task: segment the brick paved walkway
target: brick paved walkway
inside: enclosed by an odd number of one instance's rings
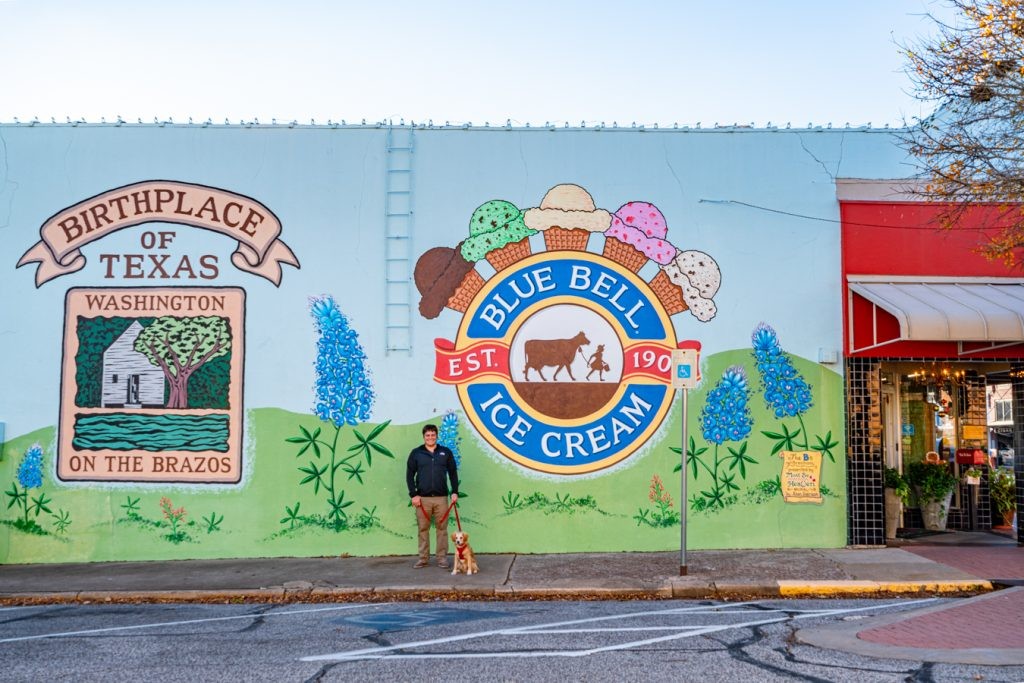
[[[1024,579],[1024,547],[1012,546],[954,546],[932,545],[903,546],[904,550],[937,562],[960,569],[982,579]]]
[[[1024,588],[1016,588],[987,595],[946,609],[908,618],[888,625],[867,629],[858,633],[858,639],[881,644],[908,647],[939,649],[999,648],[1024,648],[1024,629],[1019,628],[1024,612]]]

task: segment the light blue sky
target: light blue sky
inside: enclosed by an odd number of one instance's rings
[[[780,2],[602,1],[438,2],[391,0],[382,3],[177,0],[171,2],[0,0],[0,63],[6,65],[0,87],[0,121],[39,119],[165,119],[290,121],[371,120],[495,123],[585,122],[723,124],[892,124],[929,112],[912,99],[897,44],[931,31],[928,12],[950,15],[936,0],[784,0]]]

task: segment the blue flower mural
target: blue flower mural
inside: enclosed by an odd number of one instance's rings
[[[42,460],[43,452],[40,444],[33,444],[25,453],[18,467],[17,476],[18,481],[24,489],[40,488],[42,485]]]
[[[771,326],[761,322],[755,329],[752,335],[753,354],[761,377],[764,397],[767,406],[774,411],[776,418],[800,416],[812,406],[811,387],[796,370],[787,354],[781,348],[777,334]]]
[[[739,366],[732,366],[724,372],[721,380],[708,394],[704,408],[701,414],[701,422],[704,439],[719,446],[726,441],[741,441],[751,432],[752,423],[749,407],[749,389],[745,370]]]
[[[775,441],[771,454],[786,450],[804,449],[820,451],[834,463],[835,459],[831,449],[838,445],[829,431],[824,437],[816,435],[816,442],[812,445],[809,441],[809,434],[803,419],[804,414],[813,406],[812,388],[795,368],[788,354],[783,351],[776,330],[766,323],[760,323],[752,333],[752,351],[761,379],[761,385],[766,406],[780,421],[781,432],[761,431],[764,435]],[[800,427],[793,430],[781,419],[788,418],[797,418]]]
[[[53,518],[56,532],[64,533],[71,523],[69,514],[63,509],[54,514],[49,506],[53,501],[41,490],[38,495],[30,496],[30,490],[43,487],[43,448],[37,443],[29,447],[23,455],[16,472],[16,479],[5,493],[8,499],[7,509],[17,507],[20,517],[7,523],[20,530],[34,534],[44,535],[48,533],[40,525],[38,521],[41,514],[45,512]]]
[[[461,467],[461,456],[460,452],[461,440],[458,430],[458,417],[454,411],[447,411],[443,417],[441,422],[438,439],[438,442],[449,448],[453,453],[457,467]]]
[[[691,509],[700,510],[721,508],[736,499],[733,493],[740,488],[736,481],[737,474],[745,480],[748,463],[757,463],[755,459],[747,454],[747,438],[752,430],[752,419],[749,406],[750,390],[745,369],[740,366],[731,366],[724,371],[720,380],[708,393],[700,417],[700,423],[703,439],[712,446],[697,447],[695,439],[689,439],[686,461],[690,468],[690,476],[697,481],[702,470],[710,477],[710,485],[692,496],[690,500]],[[739,443],[737,447],[727,446],[728,455],[722,455],[719,448],[727,442]],[[710,463],[705,454],[712,449]]]
[[[374,454],[394,458],[390,450],[376,440],[391,422],[380,423],[365,435],[353,427],[369,421],[375,396],[366,364],[367,358],[356,332],[331,295],[310,299],[310,310],[318,336],[315,364],[316,375],[314,415],[333,426],[333,435],[326,436],[319,425],[311,430],[299,425],[300,435],[285,440],[298,446],[297,459],[312,451],[308,464],[297,469],[304,475],[299,485],[312,485],[315,496],[323,488],[328,507],[327,514],[301,515],[299,500],[293,507],[285,506],[285,517],[280,520],[290,530],[301,524],[311,524],[339,531],[349,528],[349,516],[347,510],[355,501],[346,499],[339,472],[362,485],[367,466],[371,468]],[[353,526],[368,527],[377,523],[375,509],[364,508]],[[344,426],[350,426],[356,442],[340,453],[339,439]],[[325,450],[329,455],[329,461],[321,456]]]
[[[337,427],[344,425],[356,425],[369,419],[375,398],[366,367],[366,356],[359,342],[358,335],[350,326],[348,319],[340,310],[331,296],[311,299],[310,309],[318,334],[316,363],[316,397],[315,414],[323,420],[328,421]]]

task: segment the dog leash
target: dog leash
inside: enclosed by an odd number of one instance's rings
[[[457,523],[457,527],[459,531],[462,531],[461,523],[457,508],[457,502],[452,502],[442,517],[436,522],[438,527],[446,521],[453,509],[454,510]],[[428,523],[428,527],[431,520],[421,505],[416,506],[417,507]]]
[[[458,512],[457,507],[457,502],[452,502],[448,509],[441,519],[438,523],[438,525],[443,524],[453,510],[455,511],[455,515],[457,523],[457,527],[459,531],[462,531],[461,523]]]

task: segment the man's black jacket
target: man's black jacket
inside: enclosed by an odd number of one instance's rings
[[[408,458],[406,479],[410,497],[418,496],[447,496],[449,492],[446,477],[451,483],[451,492],[458,495],[458,476],[454,456],[448,448],[438,444],[432,454],[423,444],[412,450]]]

